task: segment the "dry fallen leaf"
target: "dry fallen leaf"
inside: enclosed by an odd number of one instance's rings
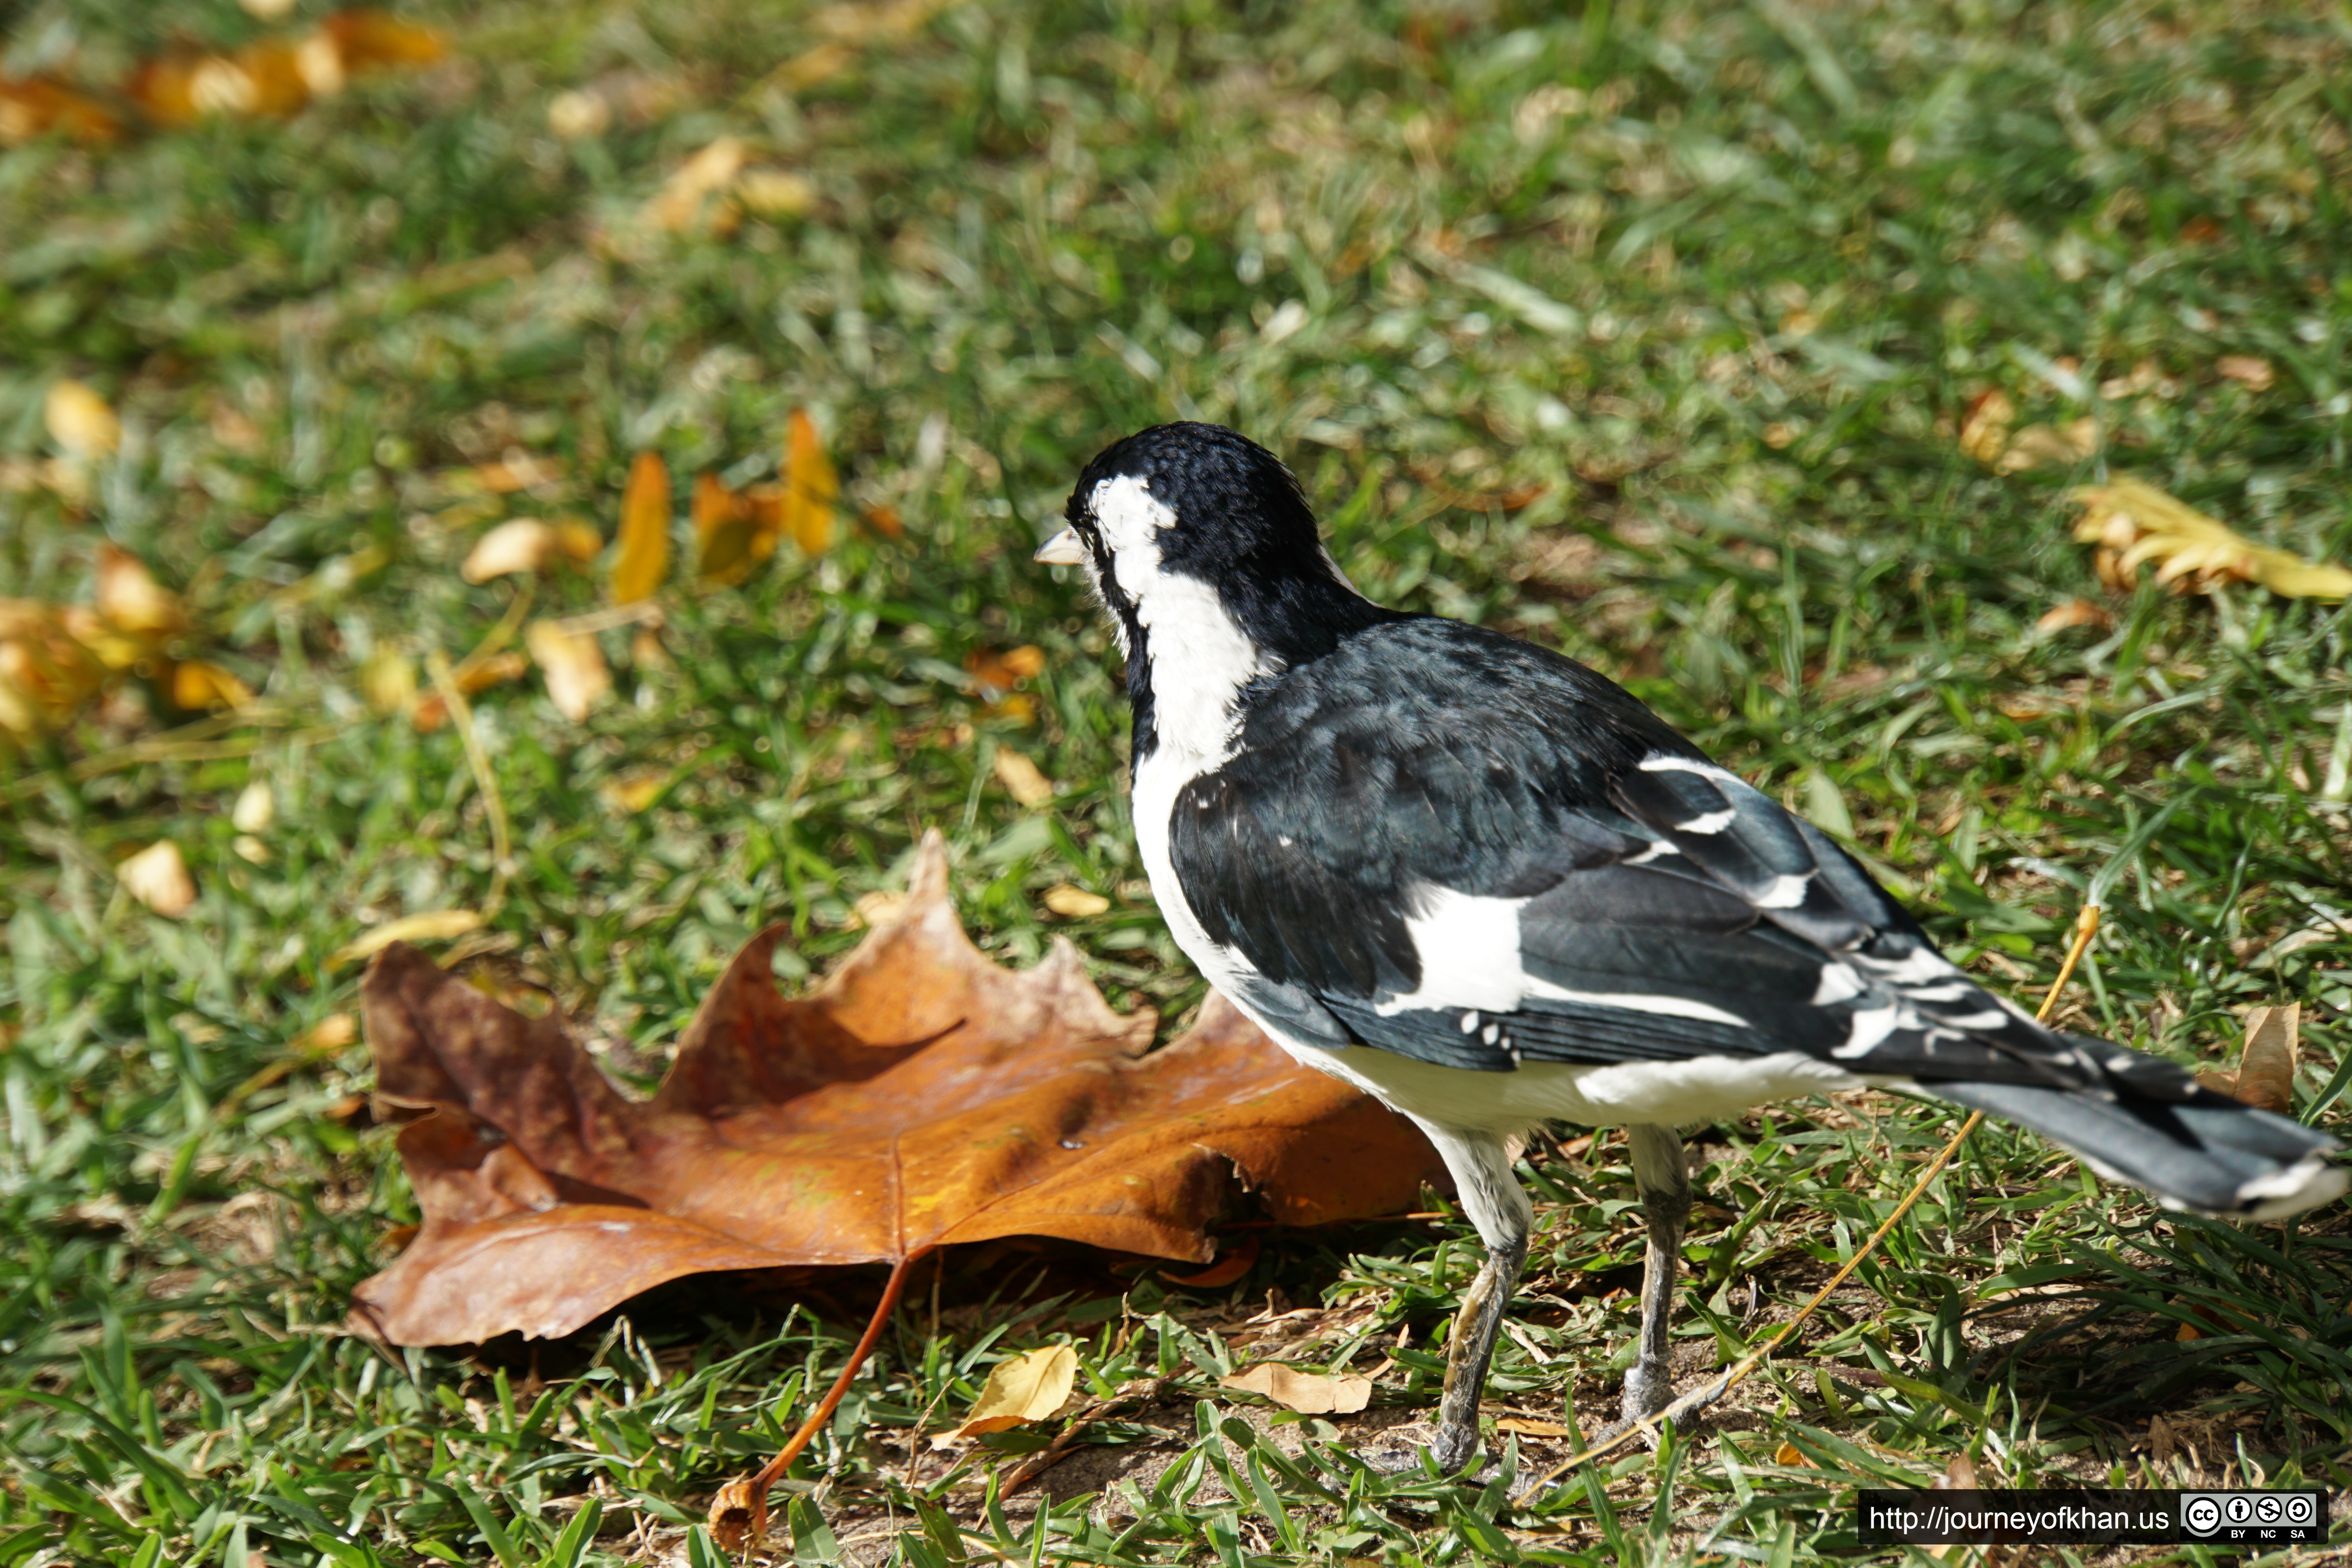
[[[107,677],[107,667],[72,628],[68,616],[53,606],[30,601],[0,599],[0,729],[20,739],[50,733],[65,725],[80,707],[100,690]]]
[[[1041,672],[1045,665],[1044,651],[1033,644],[1000,652],[991,649],[976,649],[966,657],[964,664],[986,694],[1003,692]]]
[[[177,919],[194,904],[198,891],[175,843],[162,839],[129,858],[116,867],[116,874],[124,890],[155,913]]]
[[[723,134],[704,146],[669,176],[659,192],[646,204],[640,216],[646,223],[674,232],[687,231],[703,216],[706,200],[732,184],[747,159],[747,145],[738,137]]]
[[[667,790],[673,777],[669,770],[656,768],[635,773],[606,781],[598,786],[598,796],[624,815],[633,816],[642,812]]]
[[[1029,757],[1010,748],[1001,746],[994,754],[992,765],[994,775],[1021,805],[1034,808],[1049,803],[1056,793],[1054,785]]]
[[[184,660],[173,667],[171,684],[173,705],[193,711],[207,711],[245,707],[253,701],[253,692],[237,676],[221,666],[204,660]]]
[[[2015,405],[2005,393],[1997,388],[1980,394],[1971,402],[1959,433],[1958,443],[1965,456],[1985,466],[1993,467],[2007,446],[2010,429],[2015,416]]]
[[[388,716],[408,711],[416,701],[417,674],[414,660],[394,649],[380,646],[362,663],[358,675],[362,691],[376,713]]]
[[[612,110],[608,100],[594,91],[575,89],[558,93],[549,103],[547,113],[548,129],[563,141],[580,141],[600,136],[611,126]]]
[[[1067,918],[1081,919],[1100,915],[1111,908],[1110,900],[1101,895],[1063,882],[1051,888],[1044,894],[1042,901],[1050,911]]]
[[[613,1088],[554,1016],[530,1019],[498,1005],[406,947],[386,948],[361,988],[380,1102],[405,1119],[397,1144],[425,1217],[415,1243],[356,1292],[356,1323],[402,1344],[479,1342],[507,1331],[561,1336],[639,1290],[697,1271],[900,1259],[936,1245],[1033,1234],[1164,1258],[1206,1259],[1203,1224],[1252,1189],[1283,1224],[1399,1213],[1440,1168],[1416,1130],[1368,1098],[1298,1066],[1220,1000],[1182,1037],[1147,1056],[1154,1016],[1110,1013],[1067,942],[1025,973],[999,969],[965,937],[948,899],[945,848],[936,835],[924,841],[908,900],[804,1000],[782,999],[770,961],[785,928],[770,928],[746,945],[703,1002],[653,1100],[635,1102]]]
[[[835,506],[840,488],[837,473],[811,417],[803,409],[794,408],[788,417],[784,474],[783,526],[806,554],[821,554],[830,548],[835,538]]]
[[[634,459],[623,497],[617,552],[612,575],[612,596],[615,604],[629,604],[650,596],[658,589],[668,571],[671,499],[668,472],[660,456],[646,450]]]
[[[2215,363],[2214,369],[2223,378],[2239,382],[2256,393],[2269,390],[2275,382],[2275,373],[2270,362],[2258,356],[2241,354],[2221,355]]]
[[[516,519],[502,523],[488,531],[477,542],[460,568],[461,578],[470,584],[479,584],[504,574],[538,574],[562,558],[583,559],[579,532],[567,533],[565,527],[533,519]],[[587,556],[593,556],[598,545],[593,531],[574,524],[568,527],[586,533]]]
[[[377,927],[328,956],[325,967],[331,970],[395,946],[414,942],[446,940],[479,930],[485,922],[481,915],[468,909],[425,912],[401,917]]]
[[[2112,626],[2113,617],[2109,610],[2091,600],[2076,597],[2060,603],[2037,619],[2036,630],[2045,635],[2075,627],[2087,627],[2105,631]]]
[[[706,471],[696,478],[691,513],[698,542],[697,574],[710,582],[740,583],[756,565],[772,556],[782,521],[782,488],[765,486],[765,491],[730,492],[715,474]]]
[[[933,1436],[934,1448],[951,1447],[978,1436],[1052,1418],[1070,1400],[1078,1366],[1076,1355],[1069,1345],[1052,1345],[1015,1354],[995,1364],[966,1419],[951,1431]]]
[[[818,194],[813,182],[797,174],[772,168],[754,168],[744,171],[735,182],[734,194],[744,207],[758,216],[773,218],[803,216],[814,207]]]
[[[257,834],[266,831],[274,822],[275,813],[274,794],[267,780],[254,779],[247,784],[237,796],[231,812],[231,824],[241,833]]]
[[[0,76],[0,146],[16,145],[54,131],[87,143],[119,141],[125,131],[121,119],[101,102],[68,84],[44,76],[13,79]]]
[[[60,379],[51,384],[44,400],[44,421],[52,438],[68,456],[84,461],[113,453],[121,443],[121,428],[119,417],[102,396],[79,380]]]
[[[526,647],[544,675],[549,696],[562,715],[575,723],[584,721],[612,689],[611,676],[600,647],[593,635],[570,630],[558,621],[541,620],[531,623],[525,634]]]
[[[1570,1438],[1575,1435],[1570,1428],[1559,1423],[1518,1416],[1507,1416],[1497,1420],[1495,1425],[1497,1431],[1549,1439]]]
[[[2352,572],[2339,566],[2306,562],[2289,552],[2247,541],[2220,522],[2152,486],[2132,479],[2118,479],[2105,485],[2078,488],[2071,495],[2086,511],[2074,529],[2075,540],[2098,546],[2095,560],[2101,577],[2117,588],[2129,588],[2140,563],[2157,561],[2159,584],[2178,584],[2180,590],[2229,579],[2256,583],[2284,596],[2338,600],[2352,595]]]
[[[1228,1249],[1206,1268],[1192,1274],[1177,1275],[1162,1269],[1160,1276],[1166,1283],[1192,1290],[1219,1289],[1240,1279],[1255,1267],[1261,1254],[1261,1242],[1255,1235],[1246,1236],[1236,1245]]]
[[[2293,1116],[2293,1088],[2299,1046],[2300,1003],[2290,1003],[2283,1005],[2250,1008],[2246,1014],[2244,1042],[2231,1094],[2240,1101],[2284,1116]]]
[[[1373,1387],[1370,1379],[1355,1374],[1334,1376],[1301,1372],[1281,1363],[1261,1363],[1222,1379],[1223,1386],[1260,1394],[1297,1413],[1315,1415],[1359,1413],[1368,1406]]]
[[[168,636],[184,628],[186,617],[178,596],[157,584],[140,560],[109,542],[99,548],[96,574],[96,610],[110,628],[134,638],[154,638]]]
[[[1777,1448],[1774,1455],[1774,1462],[1782,1467],[1813,1468],[1819,1468],[1790,1442],[1784,1440]]]
[[[2070,467],[2096,454],[2101,436],[2096,418],[2085,416],[2060,427],[2038,423],[2018,429],[1991,464],[1999,473],[2013,473],[2044,466]]]

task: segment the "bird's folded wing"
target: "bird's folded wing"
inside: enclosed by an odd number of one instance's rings
[[[1277,682],[1258,704],[1232,760],[1179,791],[1171,825],[1171,857],[1195,919],[1235,960],[1244,997],[1312,1043],[1362,1044],[1453,1067],[1507,1071],[1525,1061],[1604,1062],[1802,1051],[1862,1076],[2097,1088],[2105,1081],[2168,1100],[2193,1087],[2172,1064],[2045,1029],[1953,967],[1852,858],[1815,828],[1701,756],[1612,685],[1566,659],[1449,623],[1418,622],[1385,634],[1391,647],[1317,665],[1313,683]]]

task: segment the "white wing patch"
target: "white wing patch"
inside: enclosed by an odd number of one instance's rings
[[[1520,956],[1520,913],[1529,900],[1479,897],[1425,883],[1412,897],[1417,912],[1407,914],[1405,923],[1420,961],[1421,981],[1414,991],[1377,1004],[1375,1011],[1384,1017],[1417,1009],[1473,1009],[1486,1014],[1516,1012],[1536,983],[1523,972]]]

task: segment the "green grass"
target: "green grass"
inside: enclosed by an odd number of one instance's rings
[[[110,538],[189,596],[201,650],[261,692],[268,718],[127,752],[187,719],[136,677],[68,731],[1,761],[0,1563],[715,1563],[693,1526],[714,1489],[771,1451],[863,1321],[871,1279],[659,1293],[571,1342],[387,1353],[337,1327],[415,1203],[364,1101],[364,1047],[306,1055],[304,1032],[355,1000],[335,949],[404,912],[492,906],[490,821],[456,736],[376,715],[359,674],[377,653],[463,655],[510,608],[511,580],[468,587],[456,566],[492,516],[581,514],[610,531],[634,451],[745,481],[772,474],[785,412],[814,411],[859,507],[895,506],[908,529],[669,601],[667,669],[606,633],[617,700],[574,725],[528,679],[477,698],[514,862],[467,963],[490,986],[548,994],[640,1086],[732,947],[775,917],[811,972],[855,942],[849,914],[933,825],[950,834],[965,918],[1008,963],[1073,934],[1113,1001],[1182,1013],[1202,993],[1136,882],[1114,658],[1076,587],[1028,562],[1084,459],[1126,429],[1180,415],[1235,424],[1293,462],[1368,594],[1515,630],[1612,672],[1733,765],[1853,840],[1966,963],[2028,999],[2050,980],[2082,891],[2154,809],[2186,802],[2123,876],[2064,1019],[2186,1060],[2223,1058],[2248,1004],[2305,1004],[2303,1111],[2341,1123],[2352,994],[2347,613],[2255,593],[2108,595],[2069,535],[2064,489],[2111,467],[2301,552],[2349,560],[2352,33],[2339,13],[2206,5],[1586,6],[961,5],[794,96],[767,73],[824,39],[822,16],[719,0],[636,9],[555,1],[444,8],[458,58],[419,76],[375,78],[288,122],[225,123],[94,152],[44,141],[0,153],[0,596],[86,599],[95,543]],[[1366,1474],[1325,1421],[1274,1422],[1213,1382],[1272,1331],[1300,1362],[1390,1363],[1375,1412],[1426,1413],[1471,1233],[1454,1220],[1280,1237],[1241,1285],[1192,1295],[1066,1252],[955,1257],[794,1471],[773,1551],[808,1562],[1777,1562],[1853,1554],[1852,1488],[1937,1477],[1965,1449],[1988,1482],[2352,1481],[2352,1236],[2340,1207],[2282,1229],[2163,1217],[2027,1136],[1991,1125],[1728,1421],[1510,1514],[1496,1486]],[[1695,1134],[1709,1162],[1681,1319],[1696,1368],[1769,1331],[1904,1191],[1948,1118],[1884,1099],[1795,1104]],[[1612,1408],[1636,1235],[1621,1149],[1535,1154],[1542,1232],[1488,1408],[1595,1426]],[[1102,1431],[1151,1462],[1101,1494],[997,1497],[987,1449],[948,1469],[906,1434],[962,1408],[1002,1353],[1062,1337],[1096,1388],[1173,1380]],[[233,42],[257,26],[225,0],[36,0],[4,12],[9,63],[110,73],[177,34]],[[816,184],[813,212],[720,235],[645,232],[634,216],[671,171],[720,133]],[[128,430],[79,516],[36,483],[47,385],[65,374],[101,389]],[[2000,387],[2030,421],[2101,420],[2104,459],[1997,478],[1957,449],[1969,399]],[[114,884],[113,863],[162,836],[180,843],[202,893],[184,920],[151,917]],[[1031,642],[1048,653],[1031,723],[990,710],[965,657]],[[562,466],[545,490],[479,503],[444,477],[518,446]],[[264,864],[236,853],[230,804],[256,779],[276,795]],[[1020,808],[991,768],[1013,746],[1064,786],[1048,809]],[[586,87],[615,106],[601,137],[558,141],[548,103]],[[2107,605],[2113,628],[2037,632],[2043,611],[2078,595]],[[1112,898],[1107,915],[1058,921],[1037,900],[1066,880]],[[655,769],[670,784],[648,809],[617,808],[603,786]],[[598,577],[551,579],[532,614],[593,607]],[[1251,1327],[1271,1292],[1328,1315]],[[2216,373],[2229,354],[2267,361],[2267,388]]]

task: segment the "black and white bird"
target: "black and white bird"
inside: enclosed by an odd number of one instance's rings
[[[1872,1085],[1910,1090],[2020,1122],[2172,1207],[2261,1219],[2292,1215],[2340,1195],[2347,1183],[2326,1135],[2205,1090],[2174,1063],[2045,1026],[1942,958],[1912,919],[1834,842],[1705,756],[1622,689],[1570,658],[1472,625],[1386,609],[1357,594],[1323,546],[1300,486],[1276,457],[1231,430],[1190,422],[1147,429],[1108,448],[1087,468],[1039,561],[1083,567],[1125,651],[1133,722],[1133,821],[1151,886],[1177,942],[1213,983],[1300,1061],[1355,1084],[1419,1123],[1443,1155],[1488,1254],[1454,1326],[1433,1454],[1451,1471],[1472,1453],[1485,1371],[1525,1256],[1533,1213],[1506,1153],[1512,1137],[1549,1121],[1624,1127],[1649,1233],[1637,1359],[1624,1379],[1625,1418],[1649,1417],[1671,1401],[1667,1321],[1690,1189],[1677,1129],[1784,1098]]]

